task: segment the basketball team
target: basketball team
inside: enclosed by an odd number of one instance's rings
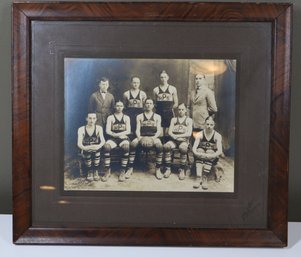
[[[101,181],[105,182],[111,177],[111,153],[113,149],[118,147],[120,151],[121,167],[118,181],[122,182],[131,178],[136,158],[137,149],[147,151],[154,150],[156,154],[155,177],[159,180],[171,176],[172,155],[173,151],[178,150],[180,157],[180,165],[177,173],[179,180],[185,180],[188,163],[188,152],[192,150],[196,167],[196,176],[192,188],[208,189],[208,176],[214,166],[218,165],[219,157],[222,153],[222,137],[215,129],[214,113],[218,112],[214,93],[208,86],[208,79],[205,74],[195,74],[195,89],[189,93],[187,104],[178,102],[177,88],[168,83],[169,75],[163,70],[160,74],[160,84],[153,89],[153,98],[149,98],[140,88],[140,78],[136,76],[131,77],[131,88],[123,94],[123,101],[115,101],[114,96],[108,92],[109,82],[108,78],[101,78],[98,85],[99,89],[90,96],[86,124],[78,129],[78,135],[77,144],[81,152],[85,168],[86,180],[91,181]],[[100,173],[100,159],[104,160],[104,172]]]

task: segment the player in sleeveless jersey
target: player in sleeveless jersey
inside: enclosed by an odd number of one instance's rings
[[[187,108],[185,104],[181,103],[178,107],[178,117],[172,118],[169,129],[168,133],[171,138],[171,140],[166,143],[163,148],[164,152],[164,161],[166,170],[163,177],[167,178],[171,175],[171,154],[173,149],[178,148],[180,152],[180,158],[179,179],[181,180],[185,179],[185,172],[187,161],[187,156],[189,145],[189,140],[192,134],[192,119],[186,116]]]
[[[193,186],[195,188],[199,188],[201,184],[204,190],[208,189],[208,185],[207,181],[208,179],[208,175],[211,170],[213,165],[216,165],[218,161],[218,157],[222,154],[222,136],[218,132],[214,130],[215,124],[214,119],[210,116],[205,119],[205,128],[197,136],[192,149],[196,160],[196,180]]]
[[[105,144],[105,140],[103,135],[103,131],[102,127],[96,124],[97,118],[96,113],[88,113],[86,118],[87,124],[79,128],[78,131],[77,146],[81,149],[87,173],[87,180],[91,181],[94,180],[99,180],[100,153],[101,147]]]
[[[146,149],[150,149],[154,147],[156,151],[156,175],[157,179],[162,179],[163,175],[161,172],[162,159],[163,155],[163,147],[161,141],[159,137],[162,133],[161,120],[161,116],[153,112],[154,104],[152,99],[149,98],[145,100],[145,111],[137,116],[137,120],[136,137],[132,142],[130,148],[129,167],[129,171],[132,171],[136,153],[136,149],[138,145]]]
[[[119,177],[120,182],[124,181],[130,177],[126,173],[127,164],[128,164],[130,142],[128,136],[131,132],[131,127],[130,120],[129,116],[125,115],[123,112],[124,106],[123,102],[119,101],[115,105],[115,110],[114,114],[110,115],[107,120],[106,125],[106,133],[109,138],[104,146],[104,153],[105,175],[100,179],[104,182],[107,181],[110,176],[111,171],[110,167],[111,159],[111,150],[117,147],[120,147],[122,151],[121,166],[121,171]]]
[[[131,89],[127,91],[123,94],[123,101],[125,105],[125,113],[130,117],[131,123],[131,130],[133,134],[135,134],[136,128],[136,119],[137,115],[143,112],[144,110],[143,111],[144,102],[147,97],[145,92],[144,91],[140,89],[140,78],[136,76],[131,77]]]
[[[178,107],[178,100],[177,89],[173,86],[169,84],[168,85],[169,76],[166,71],[163,70],[160,74],[160,78],[161,82],[159,86],[155,87],[153,90],[154,97],[156,105],[156,112],[161,116],[162,120],[162,124],[164,136],[166,135],[170,124],[171,119],[174,117],[174,113],[173,109]]]

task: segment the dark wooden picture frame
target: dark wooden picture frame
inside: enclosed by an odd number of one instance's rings
[[[156,245],[191,246],[256,246],[283,247],[287,245],[287,226],[289,137],[291,41],[292,4],[220,3],[103,3],[58,2],[54,3],[13,3],[13,86],[12,90],[13,98],[13,241],[17,244],[75,244],[98,245],[137,245],[152,246]],[[272,47],[270,112],[269,143],[268,191],[267,208],[267,227],[263,229],[241,228],[198,228],[182,227],[178,228],[144,227],[119,227],[115,228],[105,227],[74,228],[40,227],[32,226],[32,134],[31,75],[31,66],[32,60],[31,49],[32,43],[31,26],[33,21],[157,21],[180,22],[257,22],[270,23],[272,27]]]

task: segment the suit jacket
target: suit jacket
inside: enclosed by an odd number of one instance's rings
[[[204,129],[205,119],[209,116],[209,112],[211,114],[217,112],[217,108],[216,103],[214,92],[210,89],[206,87],[203,87],[197,91],[193,90],[190,94],[188,98],[188,106],[190,107],[192,119],[193,119],[193,127],[195,128]]]
[[[106,121],[108,116],[113,113],[115,104],[115,100],[113,95],[111,93],[107,92],[104,100],[100,92],[101,91],[96,91],[90,96],[88,108],[89,112],[95,112],[97,116],[97,124],[105,128]]]

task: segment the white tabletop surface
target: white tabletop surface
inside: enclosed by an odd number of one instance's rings
[[[0,215],[0,256],[3,257],[51,257],[61,257],[90,257],[99,256],[103,257],[110,256],[131,257],[135,256],[144,257],[179,257],[181,256],[198,257],[202,256],[207,257],[252,257],[256,256],[261,257],[301,257],[301,222],[289,222],[289,244],[287,248],[208,248],[194,247],[196,248],[174,247],[124,247],[90,246],[17,246],[12,243],[12,215]]]

